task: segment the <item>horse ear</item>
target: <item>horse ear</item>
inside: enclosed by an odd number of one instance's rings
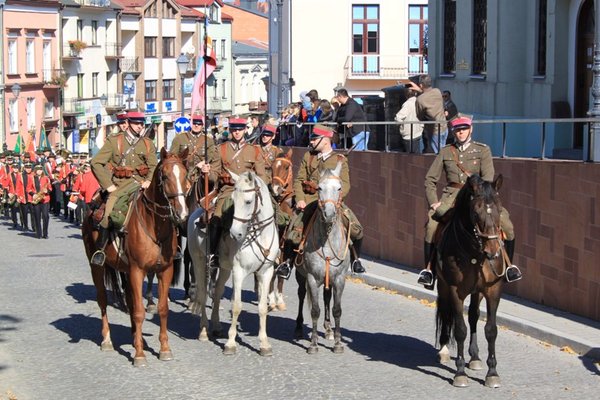
[[[287,152],[285,156],[287,159],[291,160],[293,152],[293,151],[290,147]]]
[[[179,155],[178,155],[181,160],[186,160],[188,156],[189,152],[189,148],[187,146],[184,150],[179,153]]]
[[[333,174],[337,177],[339,177],[341,173],[342,167],[342,162],[340,161],[338,161],[336,167],[333,171]]]
[[[167,152],[164,146],[161,148],[160,155],[161,160],[162,160],[166,159],[167,155]]]
[[[500,189],[502,187],[503,181],[503,175],[501,174],[499,174],[496,178],[493,183],[493,186],[497,193]]]

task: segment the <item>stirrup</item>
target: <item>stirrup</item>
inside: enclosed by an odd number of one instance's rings
[[[287,260],[282,263],[278,265],[275,271],[275,275],[282,277],[287,280],[291,275],[292,269],[288,260]]]
[[[517,281],[522,279],[522,274],[519,268],[515,265],[510,265],[506,270],[505,275],[506,281],[509,283]]]
[[[421,271],[420,270],[417,283],[420,284],[424,285],[427,289],[431,289],[433,288],[434,280],[433,274],[430,270],[425,269]]]
[[[100,267],[104,266],[106,256],[103,250],[97,250],[92,256],[90,262],[93,266]]]
[[[358,258],[353,261],[351,266],[352,270],[353,273],[357,274],[361,274],[366,272],[366,270]]]
[[[179,260],[183,258],[182,254],[181,249],[178,245],[177,248],[177,249],[175,254],[173,258],[175,260]]]

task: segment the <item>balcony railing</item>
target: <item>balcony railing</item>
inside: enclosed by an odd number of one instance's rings
[[[122,57],[122,47],[120,43],[106,43],[105,46],[105,58],[118,58]]]
[[[83,50],[77,51],[69,45],[68,44],[63,46],[63,60],[72,60],[81,59],[81,51]]]
[[[188,61],[187,69],[187,73],[190,73],[194,74],[196,72],[197,68],[197,57],[191,57],[189,63]]]
[[[67,75],[63,69],[42,69],[43,77],[44,87],[57,87],[57,88],[65,86],[67,81]]]
[[[127,95],[119,93],[120,94],[111,94],[107,96],[107,100],[105,106],[108,109],[124,109],[126,106]]]
[[[132,73],[139,73],[141,72],[139,64],[138,57],[125,57],[121,59],[121,70],[123,74]]]
[[[348,56],[344,67],[347,79],[406,79],[411,76],[415,75],[426,74],[428,70],[428,66],[422,55],[416,54],[417,55],[396,56],[374,55],[352,55]]]
[[[73,0],[77,3],[82,6],[103,7],[110,7],[112,1],[108,0]]]
[[[80,99],[76,98],[66,98],[63,100],[62,111],[63,109],[63,114],[81,114],[85,113],[85,108],[83,103]]]

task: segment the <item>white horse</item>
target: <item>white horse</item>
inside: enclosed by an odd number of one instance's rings
[[[345,284],[345,278],[348,272],[350,264],[350,254],[348,249],[350,242],[349,235],[343,224],[341,208],[342,200],[341,196],[342,188],[340,176],[342,165],[340,161],[334,170],[326,170],[321,173],[318,188],[318,207],[315,211],[311,220],[312,227],[308,231],[303,254],[303,260],[298,267],[306,277],[307,292],[309,296],[308,301],[311,310],[312,324],[311,344],[307,350],[310,355],[318,352],[318,340],[317,325],[320,314],[318,289],[322,285],[332,288],[334,303],[332,311],[335,323],[333,353],[342,353],[340,318],[342,313],[341,304],[341,299]],[[327,314],[329,305],[326,299],[325,307]]]
[[[269,284],[273,275],[273,266],[279,254],[279,239],[274,217],[274,211],[267,186],[263,181],[252,172],[246,172],[239,176],[231,172],[235,187],[232,197],[234,210],[233,220],[229,235],[224,235],[219,244],[220,269],[214,292],[211,321],[214,332],[220,332],[220,325],[218,311],[225,284],[233,271],[232,318],[228,341],[225,345],[224,354],[229,355],[236,353],[237,320],[242,309],[241,293],[243,280],[250,274],[254,274],[257,280],[258,286],[260,328],[259,326],[260,354],[264,356],[272,355],[272,349],[269,343],[266,331],[267,299]],[[206,259],[204,245],[206,235],[196,222],[203,213],[196,211],[190,218],[188,225],[188,239],[190,243],[190,252],[194,265],[197,291],[192,309],[196,313],[201,312],[202,318],[199,340],[207,340],[208,323],[205,312],[206,292]]]

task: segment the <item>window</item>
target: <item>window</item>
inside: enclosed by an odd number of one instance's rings
[[[98,25],[98,21],[93,20],[91,21],[92,35],[92,40],[91,38],[92,45],[97,45],[97,41]]]
[[[428,6],[424,5],[411,5],[409,8],[409,23],[408,27],[409,51],[409,74],[418,74],[427,73],[427,64],[426,60],[427,52],[426,41],[427,43],[428,21]]]
[[[443,72],[447,74],[452,74],[455,72],[456,36],[456,0],[445,0],[444,4],[443,27],[444,36],[443,39]]]
[[[219,99],[218,92],[218,83],[217,79],[214,79],[213,86],[213,98],[214,100],[218,100]]]
[[[35,129],[36,125],[36,115],[35,98],[33,97],[29,97],[28,96],[26,105],[27,119],[27,130]]]
[[[9,99],[9,117],[10,131],[13,132],[19,132],[19,125],[18,120],[19,122],[18,109],[18,99]]]
[[[353,5],[352,10],[352,72],[359,74],[379,74],[379,5]]]
[[[51,70],[52,66],[51,61],[52,54],[51,53],[51,41],[47,40],[44,40],[43,44],[42,61],[43,65],[42,66],[43,72],[44,82],[47,82],[51,80],[53,71]]]
[[[222,99],[226,99],[227,98],[226,85],[226,79],[222,79],[221,91],[222,93],[221,97]]]
[[[176,14],[175,10],[173,8],[168,2],[164,1],[162,5],[163,6],[162,13],[162,17],[165,19],[174,19]]]
[[[145,82],[145,100],[148,101],[155,101],[157,97],[156,88],[157,84],[157,80],[148,80],[146,81]]]
[[[97,97],[98,95],[98,75],[100,75],[96,72],[94,73],[92,73],[92,97]]]
[[[78,98],[82,98],[83,96],[83,82],[84,74],[80,74],[82,73],[78,74],[77,75],[77,92]]]
[[[14,39],[9,39],[8,42],[8,74],[18,74],[17,53],[17,40],[16,38]]]
[[[44,118],[47,119],[54,119],[54,103],[51,101],[49,101],[45,103],[44,110]]]
[[[144,53],[146,58],[156,58],[156,37],[145,37],[144,40]]]
[[[546,53],[547,49],[546,45],[547,23],[547,0],[538,0],[537,37],[536,69],[535,74],[538,76],[546,76]]]
[[[174,58],[175,56],[175,38],[171,37],[163,37],[163,55],[162,53],[163,58]]]
[[[26,73],[29,74],[33,74],[36,72],[35,69],[35,40],[30,38],[28,38],[26,42]]]
[[[219,13],[219,8],[215,5],[213,4],[210,8],[209,14],[209,18],[211,22],[220,22]]]
[[[226,41],[227,40],[223,39],[221,41],[221,49],[220,53],[221,55],[221,59],[224,60],[226,59]]]
[[[482,75],[486,74],[486,61],[487,39],[487,0],[474,0],[473,5],[474,6],[473,13],[473,49],[472,72],[473,75]]]
[[[157,16],[157,7],[156,3],[158,2],[152,2],[149,6],[144,12],[144,16],[148,18],[156,18]]]
[[[163,100],[171,100],[175,98],[175,82],[177,82],[173,79],[169,80],[163,80]]]
[[[79,20],[81,19],[77,20],[77,40],[82,41],[83,41],[83,20]]]

